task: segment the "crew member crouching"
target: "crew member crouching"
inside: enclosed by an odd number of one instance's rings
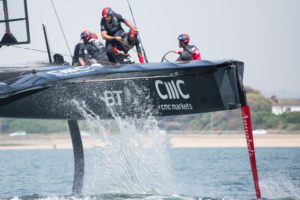
[[[97,34],[93,33],[88,30],[84,30],[81,34],[80,36],[83,42],[81,45],[78,45],[78,59],[81,66],[85,66],[95,64],[110,64],[107,57],[103,43],[98,40],[98,38]],[[75,49],[76,51],[76,46]]]
[[[144,63],[144,58],[142,54],[142,49],[141,51],[140,43],[137,37],[138,33],[135,29],[130,29],[130,31],[129,32],[122,35],[122,39],[115,43],[114,42],[113,50],[116,55],[116,59],[117,63],[123,64],[127,64],[126,61],[131,56],[127,53],[134,47],[136,47],[137,56],[138,56],[140,63]]]

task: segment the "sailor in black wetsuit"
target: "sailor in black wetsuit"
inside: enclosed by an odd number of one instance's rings
[[[80,65],[83,66],[90,65],[98,63],[103,64],[107,64],[109,63],[105,50],[103,43],[102,43],[98,40],[98,36],[94,33],[92,33],[88,30],[84,30],[81,34],[81,38],[84,42],[79,46],[78,55]]]
[[[189,44],[190,38],[188,34],[181,34],[178,36],[179,46],[181,48],[183,48],[183,51],[179,50],[175,50],[175,54],[176,53],[180,55],[177,61],[181,61],[196,60],[201,60],[200,52],[198,48],[196,46],[192,45]]]
[[[116,42],[120,41],[122,39],[121,37],[125,32],[121,25],[121,23],[123,23],[128,27],[133,30],[138,31],[137,30],[132,24],[130,21],[124,18],[119,14],[115,13],[111,8],[107,7],[102,10],[102,17],[100,25],[101,27],[101,35],[104,40],[106,40],[106,44],[105,45],[107,55],[111,63],[116,63],[116,60],[115,55],[113,51],[113,46],[116,46]]]
[[[72,59],[72,66],[80,66],[79,57],[79,53],[80,51],[83,47],[83,43],[79,42],[80,43],[77,43],[75,47],[74,52]]]
[[[129,56],[128,52],[129,52],[130,48],[131,50],[135,45],[136,49],[136,53],[137,52],[140,63],[144,63],[144,57],[142,56],[142,52],[139,41],[137,37],[138,32],[132,29],[129,32],[122,35],[122,40],[121,40],[113,46],[113,51],[116,55],[117,64],[118,63],[123,63],[123,59]]]

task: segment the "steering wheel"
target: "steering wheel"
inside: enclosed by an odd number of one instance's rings
[[[165,53],[161,60],[161,62],[167,61],[168,62],[172,62],[170,61],[166,58],[167,55],[171,53],[176,53],[173,51],[167,51],[169,52]]]

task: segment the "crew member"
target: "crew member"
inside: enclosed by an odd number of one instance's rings
[[[79,48],[78,56],[80,65],[84,66],[98,63],[103,64],[107,64],[109,63],[105,50],[104,45],[98,40],[98,36],[94,33],[91,32],[87,30],[84,30],[80,35],[83,42],[81,46]]]
[[[116,42],[120,41],[122,39],[121,37],[125,32],[123,28],[122,27],[121,23],[124,23],[128,28],[136,30],[134,31],[138,31],[136,27],[134,27],[130,21],[122,17],[122,15],[115,13],[111,8],[107,7],[102,10],[102,17],[100,25],[101,27],[101,35],[104,40],[106,40],[105,46],[106,48],[106,52],[109,59],[111,63],[116,63],[116,61],[115,54],[113,50],[113,46],[116,46]]]
[[[72,66],[79,66],[81,65],[79,61],[79,53],[81,49],[82,47],[83,49],[83,44],[84,43],[80,42],[78,43],[77,43],[74,49],[73,57],[72,58]]]
[[[184,51],[179,50],[175,50],[176,53],[180,55],[177,61],[181,61],[196,60],[201,60],[200,52],[198,48],[196,46],[192,45],[189,44],[190,38],[188,34],[180,34],[178,37],[179,43],[179,47],[184,49],[182,50]]]
[[[129,32],[122,35],[122,39],[117,43],[113,47],[113,52],[118,55],[119,54],[121,59],[128,55],[129,50],[133,48],[135,45],[136,49],[136,50],[140,63],[144,63],[144,58],[142,54],[142,52],[139,41],[137,37],[138,32],[136,30],[132,29],[131,28]],[[118,63],[122,63],[122,60],[118,60],[118,56],[116,56],[117,60]]]

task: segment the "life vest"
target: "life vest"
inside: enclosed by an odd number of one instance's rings
[[[187,45],[185,49],[183,49],[185,50],[181,52],[177,52],[180,54],[180,57],[177,59],[181,61],[196,60],[201,60],[200,52],[198,48],[196,46],[192,45]]]

